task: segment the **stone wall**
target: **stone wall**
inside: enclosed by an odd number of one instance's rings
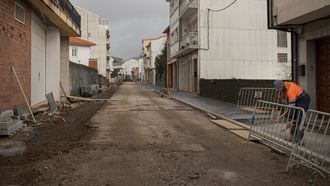
[[[70,62],[69,66],[70,76],[69,74],[70,84],[70,95],[75,96],[80,96],[80,88],[81,86],[85,86],[91,84],[99,84],[99,78],[98,71],[92,68],[88,67],[84,65],[78,64],[71,62]]]

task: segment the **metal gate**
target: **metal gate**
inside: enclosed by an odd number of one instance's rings
[[[305,112],[302,108],[270,102],[261,100],[258,100],[256,104],[253,119],[252,119],[250,128],[249,139],[256,137],[266,141],[286,151],[291,152],[294,146],[294,144],[301,140],[301,132],[300,128],[303,124],[305,120]]]
[[[304,131],[303,138],[301,142],[297,143],[291,155],[287,168],[287,170],[292,166],[298,163],[313,169],[324,172],[330,174],[330,118],[330,114],[318,111],[313,110],[309,110],[306,114],[306,122],[302,129]]]
[[[272,102],[279,102],[279,98],[281,97],[281,92],[275,90],[277,89],[273,88],[255,88],[250,87],[246,88],[242,88],[240,89],[237,103],[237,108],[253,111],[256,104],[258,100],[262,100]]]

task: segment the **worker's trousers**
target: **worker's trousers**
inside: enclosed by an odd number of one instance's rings
[[[299,130],[302,119],[302,113],[298,114],[297,112],[294,116],[293,121],[290,133],[293,138],[293,142],[296,143],[301,141],[304,135],[304,129]],[[300,107],[304,109],[306,113],[309,108],[310,102],[310,96],[306,93],[298,99],[296,100],[295,105],[296,107]]]

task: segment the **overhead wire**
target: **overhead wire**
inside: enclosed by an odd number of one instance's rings
[[[207,48],[200,48],[203,50],[209,50],[210,48],[210,19],[209,21],[210,16],[210,12],[215,12],[215,13],[223,11],[229,8],[235,4],[238,0],[234,0],[234,1],[230,3],[230,4],[223,8],[219,9],[212,9],[208,8],[207,11],[207,43],[208,41],[207,46],[208,44]]]

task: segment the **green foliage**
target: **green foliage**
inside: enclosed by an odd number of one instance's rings
[[[166,73],[167,67],[166,69],[167,63],[167,49],[166,45],[165,45],[162,50],[161,54],[156,57],[155,61],[156,79],[156,83],[157,81],[159,85],[165,85],[166,81]]]

